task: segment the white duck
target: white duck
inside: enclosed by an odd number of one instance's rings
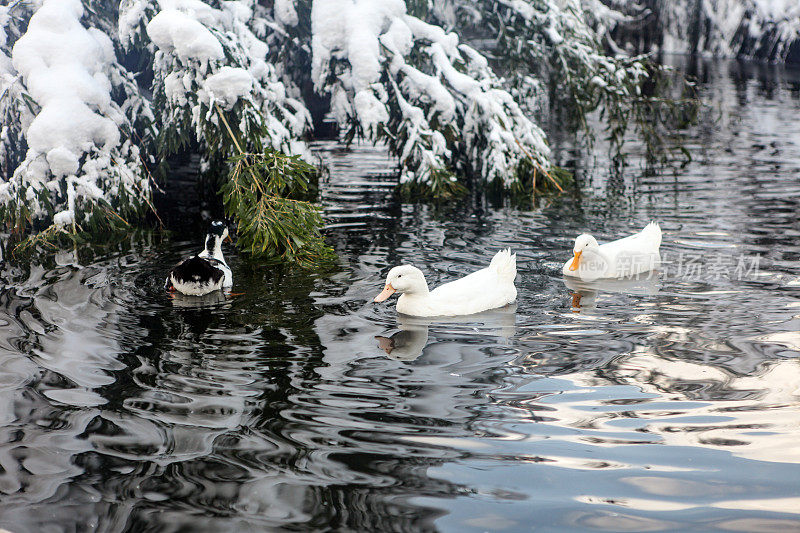
[[[373,301],[382,302],[396,292],[401,293],[396,306],[398,312],[407,315],[424,317],[468,315],[504,306],[514,301],[517,295],[514,280],[516,276],[516,254],[512,255],[509,248],[498,252],[493,258],[489,266],[457,280],[440,286],[430,292],[423,273],[417,268],[411,265],[403,265],[392,268],[388,274],[384,290]]]
[[[651,222],[639,233],[607,243],[599,245],[595,238],[588,234],[582,234],[576,238],[572,258],[565,263],[562,270],[564,275],[570,276],[589,281],[604,278],[617,278],[633,276],[652,270],[658,266],[660,262],[659,248],[662,240],[662,233],[659,226],[656,222]]]

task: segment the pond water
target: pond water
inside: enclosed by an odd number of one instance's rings
[[[543,199],[534,210],[519,210],[471,201],[451,208],[399,204],[392,199],[391,162],[379,149],[317,144],[332,171],[322,190],[330,238],[341,258],[342,269],[324,277],[253,265],[229,250],[238,296],[197,301],[167,298],[162,289],[164,272],[202,240],[196,233],[139,236],[87,261],[65,251],[49,265],[4,263],[0,315],[0,526],[16,533],[58,531],[255,531],[276,530],[427,531],[697,530],[750,531],[800,530],[800,79],[797,73],[774,67],[728,64],[699,67],[700,90],[709,107],[704,120],[685,137],[695,160],[678,171],[642,178],[634,157],[622,190],[608,187],[602,149],[581,158],[582,194]],[[398,318],[393,305],[372,304],[390,266],[406,262],[421,266],[432,286],[486,265],[494,252],[509,245],[518,253],[518,305],[460,320]],[[637,231],[652,219],[662,223],[664,266],[652,279],[584,286],[565,282],[560,271],[577,234],[590,228],[600,241]]]

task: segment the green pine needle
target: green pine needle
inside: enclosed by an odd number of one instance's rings
[[[238,228],[237,244],[240,248],[253,256],[269,258],[295,263],[304,268],[319,268],[333,262],[337,256],[325,242],[319,230],[323,223],[320,208],[304,199],[310,196],[312,180],[317,171],[315,167],[303,161],[297,156],[289,156],[280,152],[268,149],[259,154],[245,153],[230,158],[231,171],[221,190],[226,213],[236,221]]]

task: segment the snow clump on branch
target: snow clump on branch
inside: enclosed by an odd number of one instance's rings
[[[208,155],[224,158],[236,154],[238,150],[219,119],[217,108],[230,112],[228,118],[244,146],[240,149],[259,151],[266,147],[293,154],[308,155],[308,148],[301,138],[310,126],[310,116],[305,106],[278,76],[275,68],[268,60],[269,46],[252,32],[250,25],[257,23],[252,10],[245,1],[224,1],[219,9],[197,0],[161,0],[145,10],[135,3],[124,6],[120,29],[123,42],[148,41],[139,34],[142,25],[155,48],[153,68],[155,73],[154,88],[156,102],[162,104],[164,109],[163,142],[177,146],[185,142],[185,130],[190,127]],[[149,13],[156,13],[149,21],[139,25],[135,17],[143,21]]]
[[[507,187],[516,180],[520,163],[529,158],[545,170],[549,165],[549,152],[544,133],[529,119],[489,66],[486,58],[474,49],[460,42],[458,36],[408,14],[403,0],[315,0],[312,9],[312,77],[316,90],[330,95],[333,115],[339,124],[352,126],[351,135],[361,135],[372,140],[384,139],[399,157],[403,171],[401,182],[429,183],[438,172],[472,170],[490,181],[498,179]],[[460,160],[455,153],[466,155]]]
[[[150,186],[140,167],[138,148],[120,134],[120,128],[130,126],[125,115],[111,98],[112,84],[108,76],[115,58],[113,46],[109,38],[99,30],[82,26],[83,6],[79,0],[45,0],[30,19],[27,31],[14,45],[11,58],[13,67],[19,75],[25,97],[32,102],[34,118],[23,125],[27,154],[9,181],[0,184],[0,200],[18,217],[41,219],[53,214],[53,222],[61,226],[86,223],[97,210],[120,204],[120,199],[148,198]]]

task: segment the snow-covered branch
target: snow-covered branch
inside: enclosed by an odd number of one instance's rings
[[[615,34],[621,43],[639,51],[661,51],[673,53],[703,53],[721,57],[740,57],[782,62],[792,59],[796,62],[800,61],[800,4],[795,0],[639,0],[646,6],[644,23],[631,24],[624,20],[609,26],[611,33]],[[608,5],[612,0],[602,0]],[[794,49],[794,58],[789,58]]]
[[[460,41],[458,36],[408,14],[404,2],[396,0],[316,0],[312,12],[312,76],[317,90],[330,95],[332,113],[341,126],[349,126],[352,135],[362,135],[372,140],[385,139],[400,158],[403,182],[428,183],[442,171],[474,171],[489,181],[499,179],[507,186],[516,180],[519,164],[531,155],[542,168],[549,167],[549,153],[544,134],[526,115],[489,66],[485,56]]]
[[[27,31],[15,42],[11,56],[11,67],[19,78],[4,87],[12,103],[2,105],[4,113],[17,114],[21,131],[27,145],[26,156],[15,170],[11,179],[0,185],[0,203],[4,204],[6,217],[13,225],[45,219],[59,226],[97,222],[106,219],[107,208],[119,209],[118,215],[136,211],[149,197],[149,183],[143,172],[139,159],[139,149],[130,137],[124,137],[120,131],[132,131],[131,123],[111,97],[113,86],[110,77],[115,61],[114,47],[107,35],[97,29],[84,27],[81,22],[85,10],[79,0],[45,0],[28,21]],[[13,141],[4,127],[3,144]],[[8,64],[4,64],[4,78],[9,76]]]
[[[147,169],[184,147],[199,151],[207,169],[225,172],[231,155],[277,150],[291,154],[307,155],[306,138],[313,128],[311,109],[318,124],[325,115],[335,118],[348,140],[357,137],[386,142],[399,159],[401,183],[448,192],[475,177],[511,188],[552,167],[550,148],[532,113],[555,102],[581,119],[600,105],[619,111],[606,114],[626,123],[623,108],[641,97],[640,90],[650,73],[643,58],[617,54],[629,43],[616,41],[619,27],[644,24],[660,0],[450,0],[443,2],[392,0],[123,0],[95,5],[81,0],[39,0],[0,7],[0,200],[6,224],[26,230],[85,226],[94,217],[135,216],[151,199]],[[746,0],[745,21],[774,37],[768,44],[780,55],[797,32],[791,4],[781,12],[764,10],[786,0]],[[470,46],[459,35],[481,35],[494,39],[494,50]],[[704,0],[701,5],[723,6],[724,0]],[[490,65],[489,53],[501,60]],[[695,0],[676,0],[684,6]]]
[[[582,123],[586,114],[608,99],[617,100],[638,96],[642,83],[649,77],[643,57],[611,56],[605,50],[605,45],[615,47],[608,29],[623,20],[630,20],[632,16],[597,0],[498,0],[490,12],[494,15],[488,22],[499,35],[497,53],[512,65],[514,73],[513,84],[525,95],[542,96],[542,83],[549,88],[548,96],[567,109]],[[629,4],[625,11],[633,11],[633,7]]]
[[[247,150],[269,147],[289,153],[305,154],[307,149],[300,139],[310,125],[310,117],[303,103],[289,92],[268,60],[268,45],[253,33],[250,26],[259,24],[247,2],[234,1],[226,2],[218,9],[197,0],[169,0],[159,2],[157,6],[143,7],[138,3],[126,5],[121,15],[120,30],[123,42],[146,42],[140,33],[143,28],[155,49],[153,65],[155,102],[162,111],[162,141],[170,151],[187,141],[187,131],[191,131],[207,152],[227,157],[235,153],[231,140],[222,130],[217,114],[217,108],[231,113]],[[140,24],[135,17],[153,13],[152,18],[145,24]]]
[[[17,20],[14,19],[9,6],[0,6],[0,178],[6,181],[13,175],[14,170],[18,167],[24,153],[25,145],[22,133],[23,125],[29,124],[33,117],[31,112],[24,103],[19,77],[12,63],[9,41],[18,37]],[[24,15],[30,18],[30,14],[25,10]]]
[[[649,163],[665,159],[665,148],[662,133],[672,125],[676,110],[684,104],[661,101],[648,97],[643,90],[646,84],[653,87],[667,80],[666,71],[644,56],[632,56],[624,53],[613,39],[612,29],[622,24],[639,24],[649,15],[648,8],[642,3],[605,0],[478,0],[477,4],[463,0],[454,0],[453,23],[461,31],[496,38],[494,52],[510,73],[509,82],[521,102],[547,116],[553,113],[565,118],[573,129],[586,133],[584,138],[590,142],[597,134],[589,128],[588,114],[600,109],[610,146],[612,159],[618,165],[624,161],[623,146],[627,131],[635,131],[646,142]],[[654,108],[665,111],[653,113]]]

